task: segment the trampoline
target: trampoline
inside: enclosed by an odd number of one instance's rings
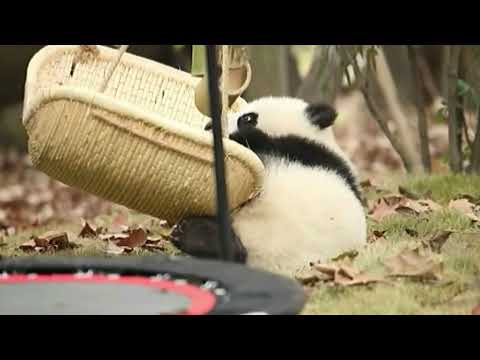
[[[45,257],[6,259],[0,262],[0,315],[241,315],[252,314],[275,315],[294,315],[301,311],[304,303],[303,291],[299,284],[295,281],[265,272],[253,270],[241,265],[217,261],[208,261],[189,258],[172,258],[164,256],[104,259],[98,258],[69,258]]]

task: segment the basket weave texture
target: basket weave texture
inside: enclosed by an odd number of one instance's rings
[[[29,153],[35,167],[65,184],[76,187],[118,204],[175,223],[187,215],[215,215],[216,201],[212,135],[202,130],[209,120],[196,109],[194,102],[194,92],[199,80],[184,72],[131,54],[125,54],[103,93],[99,91],[118,53],[112,48],[98,46],[99,53],[86,53],[78,46],[57,45],[45,47],[31,60],[27,75],[23,121],[29,136]],[[263,165],[255,154],[235,142],[224,139],[227,185],[230,209],[235,210],[260,190],[264,172]],[[238,99],[231,111],[237,111],[244,100]]]

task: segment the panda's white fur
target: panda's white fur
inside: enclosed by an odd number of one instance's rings
[[[327,146],[343,159],[349,166],[355,177],[357,178],[357,170],[346,154],[339,146],[335,139],[334,133],[331,127],[320,130],[305,118],[305,110],[308,105],[305,101],[297,98],[287,97],[264,97],[247,104],[242,107],[241,111],[229,114],[228,121],[228,133],[231,134],[238,130],[237,119],[241,116],[253,112],[261,114],[261,123],[257,126],[270,136],[282,136],[295,135],[312,140],[321,144]]]
[[[266,170],[263,190],[260,196],[233,214],[233,229],[248,252],[247,265],[287,275],[293,275],[308,266],[310,262],[324,261],[345,251],[358,248],[366,243],[367,228],[364,210],[361,203],[344,178],[334,171],[320,167],[306,166],[299,162],[273,155],[262,156]],[[279,137],[293,135],[313,141],[326,147],[342,159],[351,169],[352,175],[356,173],[352,164],[337,144],[331,127],[322,129],[312,124],[307,117],[305,110],[308,104],[301,100],[292,98],[261,98],[244,106],[240,112],[229,116],[228,130],[231,135],[238,130],[237,121],[243,114],[258,113],[257,129],[272,137]]]

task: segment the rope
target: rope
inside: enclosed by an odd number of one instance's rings
[[[115,71],[120,63],[123,56],[127,51],[130,45],[120,45],[120,47],[115,62],[111,68],[100,89],[100,92],[104,93]]]
[[[115,71],[120,63],[123,56],[127,51],[130,45],[120,45],[118,53],[114,63],[106,77],[102,85],[99,90],[102,93],[104,93]],[[96,45],[80,45],[80,51],[81,49],[80,55],[87,53],[93,54],[95,56],[99,54],[99,51]],[[85,115],[86,119],[90,116],[92,105],[96,95],[94,95],[91,99]],[[63,111],[62,114],[63,116]]]
[[[227,117],[229,108],[229,97],[228,90],[229,84],[230,62],[230,52],[229,54],[230,47],[227,45],[222,45],[222,86],[221,84],[222,91],[222,133],[223,137],[227,136],[228,125],[227,121],[229,121]]]

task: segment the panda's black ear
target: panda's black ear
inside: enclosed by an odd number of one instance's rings
[[[327,128],[333,125],[338,115],[336,111],[332,106],[325,104],[309,104],[306,110],[307,116],[312,123],[313,124],[323,129]]]

